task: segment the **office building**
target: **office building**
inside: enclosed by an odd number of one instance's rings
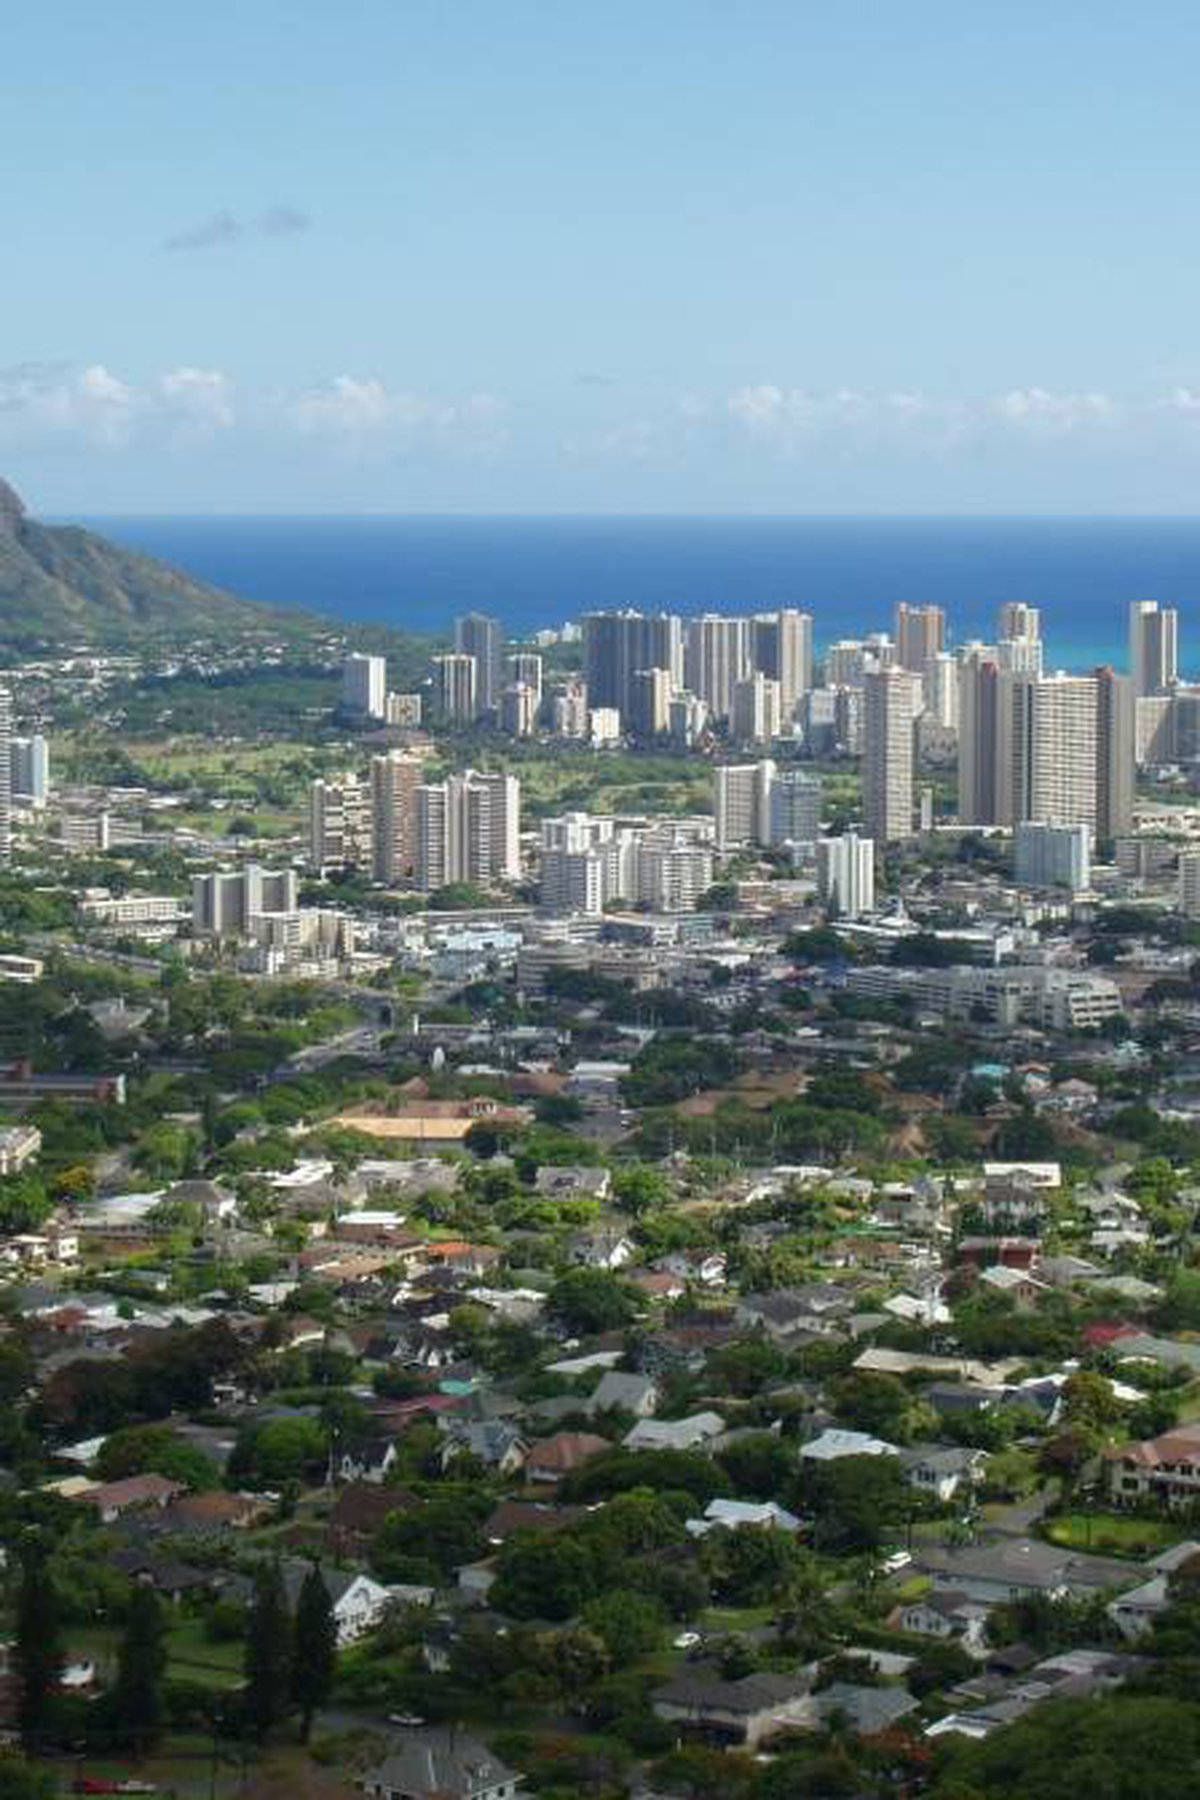
[[[1157,601],[1143,601],[1131,603],[1129,619],[1130,641],[1130,672],[1135,698],[1168,692],[1177,681],[1177,611],[1173,608],[1159,608]]]
[[[46,807],[49,795],[49,761],[47,740],[41,735],[11,737],[10,750],[11,799],[14,805],[40,810]]]
[[[748,744],[769,744],[781,735],[782,728],[781,690],[779,682],[756,671],[734,684],[730,728],[730,734],[736,742]]]
[[[455,727],[466,727],[475,721],[481,710],[478,701],[478,662],[471,653],[456,652],[434,657],[433,662],[434,707],[439,723]]]
[[[347,710],[367,719],[383,721],[386,715],[386,661],[383,656],[352,653],[345,660],[343,667],[343,704]]]
[[[310,787],[309,820],[310,862],[317,871],[369,868],[371,859],[372,813],[370,787],[356,774],[349,772],[313,781]]]
[[[1065,889],[1075,895],[1090,888],[1090,830],[1086,824],[1062,825],[1026,820],[1017,826],[1014,835],[1014,869],[1016,882],[1022,887]]]
[[[785,724],[791,723],[799,699],[813,686],[813,643],[811,614],[793,609],[784,609],[774,613],[755,616],[750,623],[750,652],[752,669],[779,683],[782,714]]]
[[[194,877],[192,891],[192,927],[198,934],[217,938],[249,935],[254,921],[261,914],[297,911],[297,878],[294,869],[267,870],[251,862],[239,871],[222,871]]]
[[[875,908],[875,847],[872,839],[850,832],[841,836],[818,839],[816,846],[818,891],[823,902],[831,912],[842,918],[852,919],[873,913]]]
[[[776,772],[776,764],[769,759],[756,762],[718,766],[714,775],[715,840],[718,851],[724,853],[749,845],[765,845],[770,842],[771,794]]]
[[[919,708],[920,681],[911,672],[890,667],[867,673],[864,679],[863,732],[863,810],[866,833],[879,847],[913,836],[915,743],[914,730]]]
[[[896,661],[904,669],[924,675],[936,657],[944,650],[945,616],[942,608],[933,605],[917,606],[901,603],[896,608],[895,627]]]
[[[706,613],[687,622],[684,667],[685,685],[705,702],[714,721],[724,723],[731,717],[735,686],[749,674],[749,620],[743,618]]]
[[[504,641],[503,627],[498,620],[480,613],[472,613],[455,620],[455,652],[474,658],[476,667],[474,701],[478,714],[494,713],[498,710],[502,681],[502,665]]]
[[[820,776],[808,771],[790,767],[776,771],[770,786],[768,841],[771,846],[808,845],[815,843],[819,836],[823,801],[823,786]]]
[[[374,880],[393,886],[412,881],[416,862],[416,795],[422,780],[422,765],[420,759],[397,749],[372,759],[370,801],[371,807],[372,869]]]
[[[419,785],[416,794],[416,884],[428,893],[450,884],[462,882],[486,886],[520,876],[519,843],[520,783],[514,776],[468,771],[439,783]]]

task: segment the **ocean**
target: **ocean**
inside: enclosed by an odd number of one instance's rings
[[[247,598],[310,609],[334,617],[444,635],[456,613],[477,608],[496,614],[515,638],[606,607],[741,612],[793,605],[813,612],[817,644],[889,627],[896,602],[933,603],[946,608],[952,642],[991,637],[998,604],[1015,599],[1042,607],[1048,668],[1127,662],[1127,604],[1138,598],[1180,608],[1180,659],[1184,673],[1200,670],[1200,518],[1030,519],[659,517],[143,517],[74,519]]]

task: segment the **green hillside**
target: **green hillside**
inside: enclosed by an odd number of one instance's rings
[[[96,534],[77,527],[47,527],[30,518],[15,491],[0,479],[0,648],[84,643],[114,647],[155,637],[256,634],[291,637],[305,635],[315,623],[311,617],[235,598],[150,557],[121,548]]]

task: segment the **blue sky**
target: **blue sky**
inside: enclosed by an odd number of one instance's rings
[[[477,0],[209,1],[201,6],[62,0],[7,23],[0,79],[0,150],[6,167],[0,354],[0,467],[44,512],[570,510],[1194,512],[1200,488],[1200,287],[1193,172],[1200,166],[1200,12],[1192,5],[888,5]]]

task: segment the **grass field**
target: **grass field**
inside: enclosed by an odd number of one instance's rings
[[[1051,1542],[1066,1549],[1137,1559],[1155,1554],[1189,1537],[1188,1528],[1169,1520],[1118,1514],[1073,1512],[1058,1515],[1045,1521],[1042,1534]]]

